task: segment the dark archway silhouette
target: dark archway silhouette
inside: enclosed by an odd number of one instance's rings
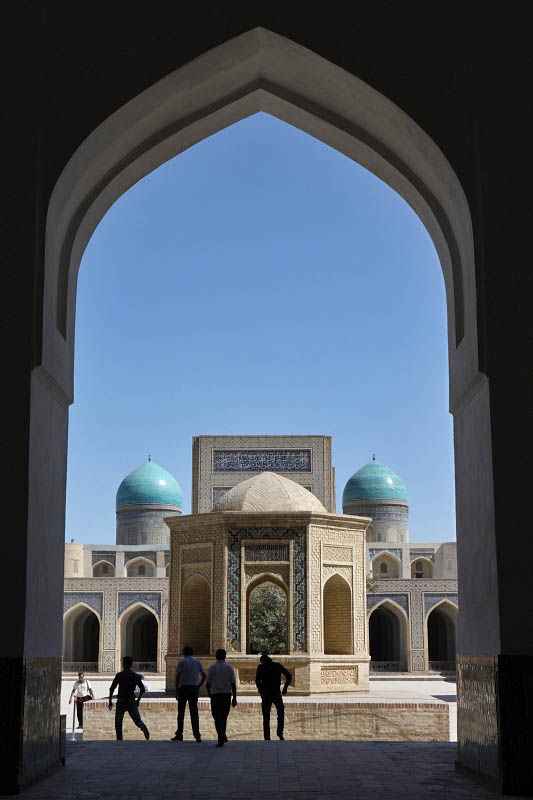
[[[441,671],[454,670],[456,661],[457,637],[457,609],[449,604],[441,604],[432,610],[428,616],[427,623],[428,657],[430,670]]]
[[[144,672],[157,671],[158,651],[158,622],[154,614],[143,606],[137,606],[122,621],[122,656],[129,655],[133,660],[135,669]]]
[[[96,614],[86,606],[80,605],[73,608],[64,618],[63,635],[63,667],[65,671],[80,671],[89,672],[98,670],[99,654],[100,623]]]

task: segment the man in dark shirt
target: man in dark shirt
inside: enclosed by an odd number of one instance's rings
[[[138,708],[141,698],[145,691],[143,683],[139,675],[132,670],[133,661],[131,657],[125,656],[122,661],[123,667],[123,671],[116,674],[109,691],[109,709],[112,710],[112,702],[113,692],[118,684],[118,697],[116,705],[115,718],[115,727],[117,740],[123,740],[122,731],[123,718],[126,711],[128,712],[135,725],[140,728],[143,732],[145,739],[149,740],[149,732],[144,722],[142,720]],[[135,699],[134,692],[136,687],[139,687],[139,697]]]
[[[262,653],[256,675],[256,685],[262,699],[262,708],[264,735],[264,740],[270,740],[270,716],[272,703],[277,708],[277,734],[280,740],[284,740],[283,732],[284,728],[284,706],[282,696],[286,694],[291,681],[291,674],[283,665],[272,660],[267,653]],[[282,692],[280,691],[281,679],[282,674],[286,678],[284,687]]]

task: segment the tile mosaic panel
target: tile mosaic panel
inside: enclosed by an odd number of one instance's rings
[[[240,594],[241,584],[241,544],[243,540],[254,539],[293,540],[293,652],[305,652],[307,648],[306,635],[306,605],[307,579],[306,556],[306,527],[284,528],[244,528],[228,529],[227,617],[227,646],[230,651],[240,652],[241,644],[241,598]]]
[[[447,594],[439,593],[424,593],[424,615],[427,616],[428,612],[437,604],[443,600],[447,600],[451,601],[454,605],[458,605],[458,593],[445,593]]]
[[[124,554],[124,561],[125,565],[128,561],[141,557],[150,560],[156,563],[156,551],[126,551]]]
[[[97,612],[102,619],[103,601],[103,592],[65,592],[64,595],[64,614],[71,608],[81,602],[85,604]]]
[[[96,551],[92,550],[92,565],[93,565],[103,560],[107,561],[114,566],[116,566],[116,553],[109,551]]]
[[[119,617],[127,608],[140,602],[152,609],[157,615],[159,618],[161,610],[161,594],[158,592],[118,592],[118,603],[117,608]]]
[[[386,598],[394,602],[402,608],[409,617],[409,597],[407,593],[397,594],[387,593]],[[376,605],[384,600],[384,594],[367,594],[367,610],[371,611]]]
[[[213,472],[259,472],[312,472],[312,467],[311,449],[257,449],[227,450],[213,449]]]
[[[213,472],[213,450],[222,451],[227,453],[231,451],[258,452],[284,452],[306,451],[311,453],[311,471],[298,472],[290,471],[290,478],[311,491],[331,511],[335,511],[334,483],[331,459],[331,437],[323,436],[202,436],[193,438],[193,462],[192,513],[207,513],[213,510],[214,492],[217,500],[224,492],[217,493],[219,489],[226,491],[247,478],[264,470]]]
[[[410,548],[410,562],[418,558],[423,557],[434,561],[434,548]]]

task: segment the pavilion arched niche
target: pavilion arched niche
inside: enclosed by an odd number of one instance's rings
[[[252,654],[265,651],[271,654],[289,654],[290,646],[289,593],[285,582],[279,577],[272,573],[264,573],[254,580],[248,587],[246,593],[246,652]]]
[[[205,578],[200,575],[193,575],[185,584],[182,591],[181,606],[181,649],[186,646],[192,647],[194,654],[208,655],[211,651],[211,587]]]
[[[324,655],[344,655],[353,653],[353,630],[352,597],[351,588],[345,579],[338,574],[334,574],[325,582],[323,590],[323,629]]]

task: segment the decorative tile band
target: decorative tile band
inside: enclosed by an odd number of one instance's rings
[[[161,594],[158,592],[118,592],[118,617],[128,608],[138,603],[142,603],[155,611],[158,617],[160,617],[161,609]]]
[[[267,471],[274,472],[312,472],[311,449],[273,449],[225,450],[213,449],[213,472],[263,472]]]
[[[437,593],[433,594],[429,593],[424,593],[424,615],[426,616],[430,610],[436,605],[443,600],[448,600],[452,602],[455,606],[458,606],[458,594],[446,593]]]
[[[227,619],[227,648],[238,653],[241,647],[241,627],[243,623],[241,619],[241,541],[248,539],[269,539],[287,541],[293,540],[293,652],[305,652],[307,648],[306,613],[307,575],[306,563],[307,559],[306,531],[305,527],[285,528],[241,528],[228,530]]]
[[[409,617],[409,607],[408,594],[388,594],[385,596],[382,594],[367,594],[367,609],[372,610],[376,605],[384,600],[389,600],[393,601],[401,607]]]
[[[64,613],[79,603],[83,603],[85,604],[97,612],[101,619],[102,615],[103,603],[103,596],[102,592],[64,592]]]
[[[92,566],[100,561],[106,561],[116,567],[116,553],[112,551],[96,551],[92,550]]]

